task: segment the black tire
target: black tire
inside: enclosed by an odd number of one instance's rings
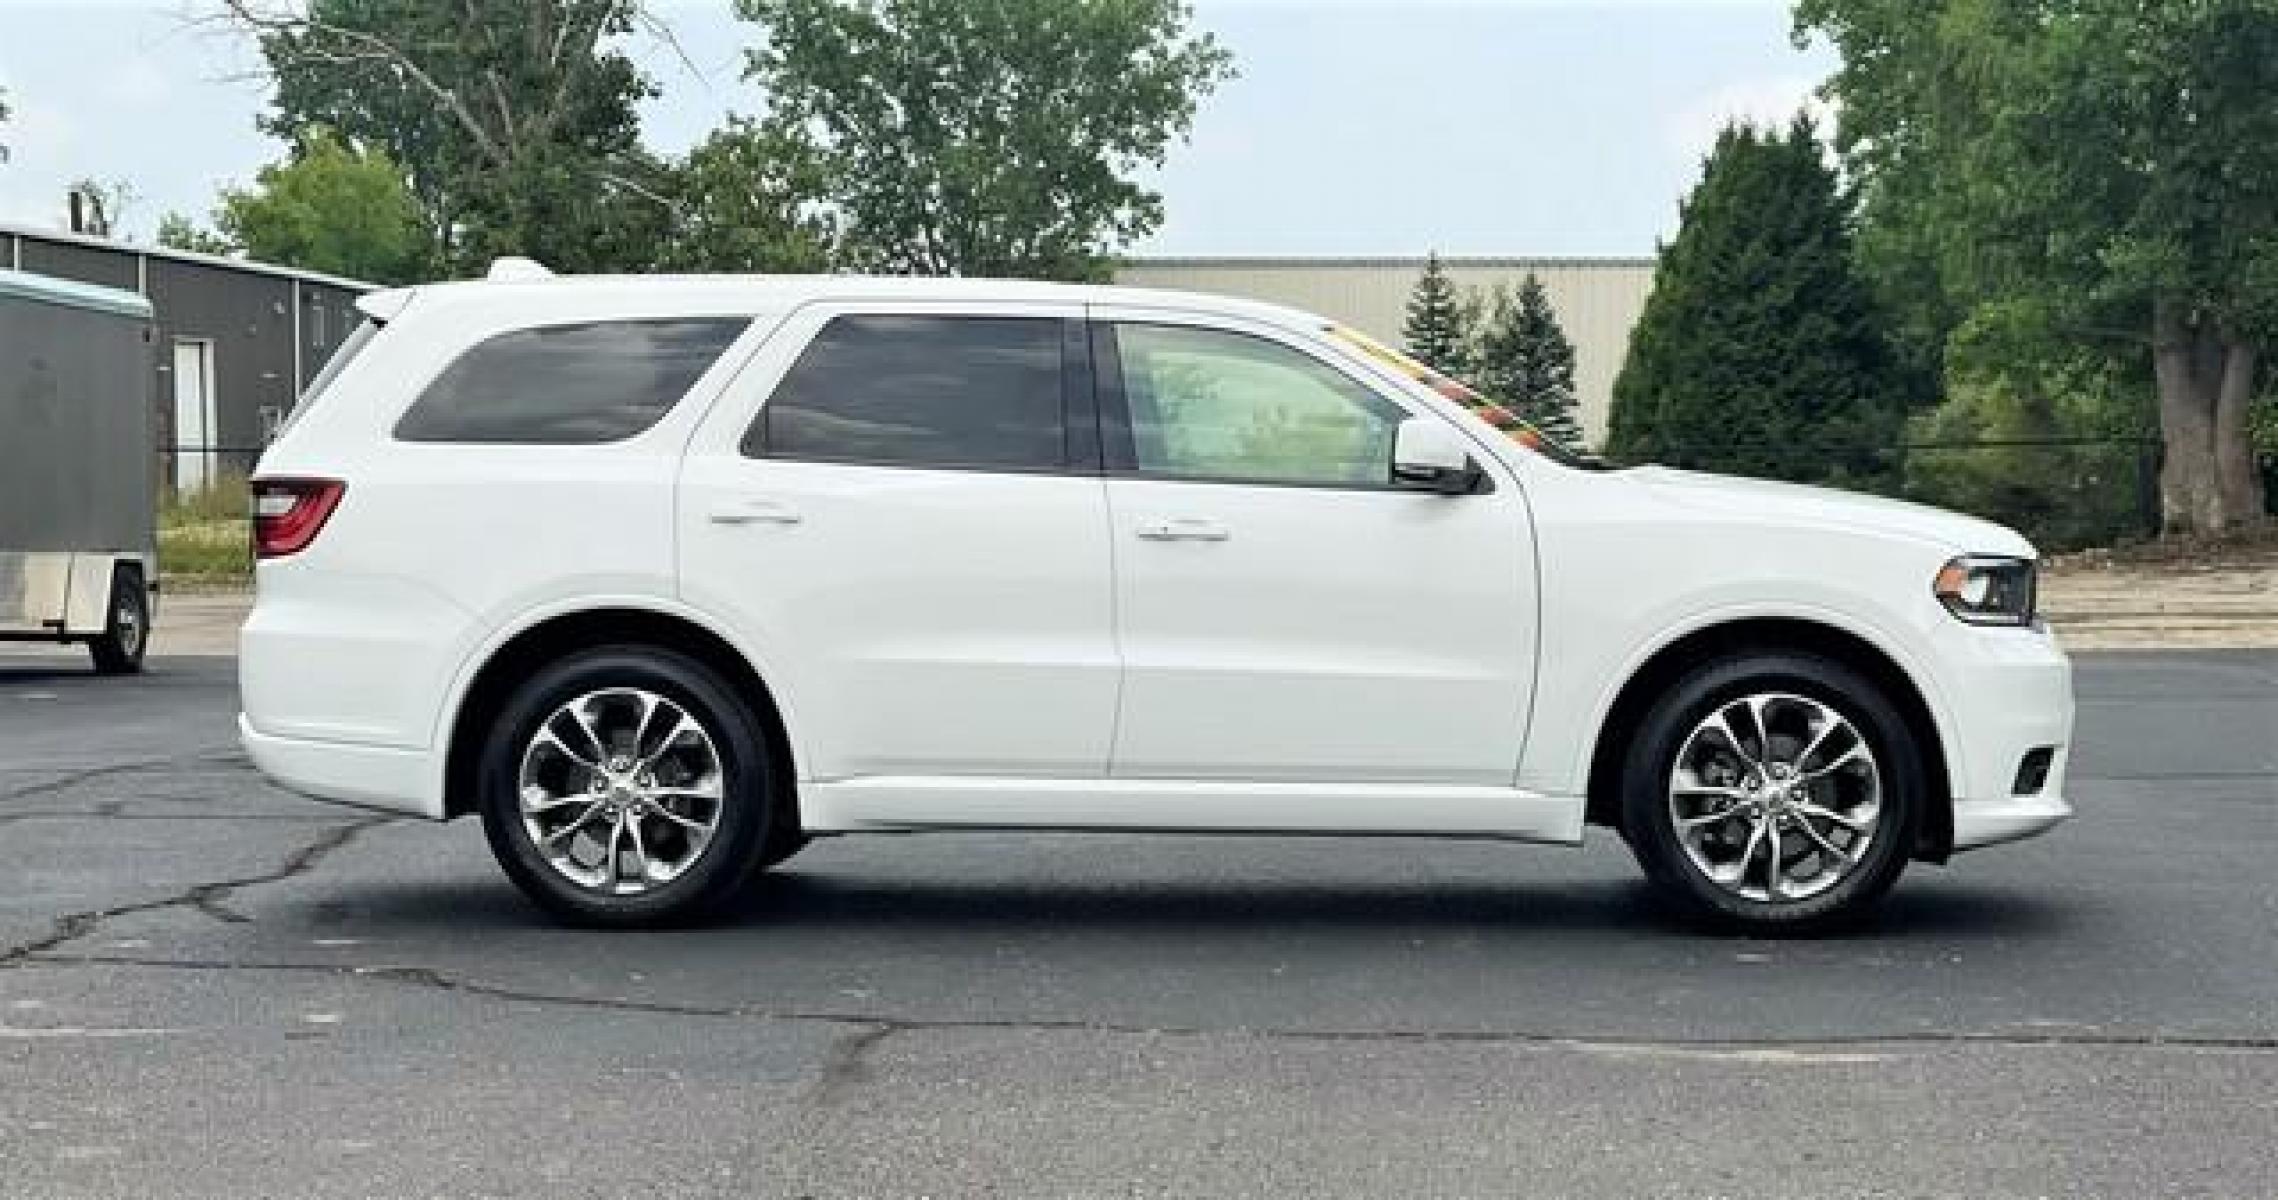
[[[802,831],[778,828],[763,847],[759,862],[759,869],[763,871],[779,865],[794,857],[811,844],[812,838]]]
[[[140,571],[131,567],[119,567],[114,572],[104,632],[88,642],[95,671],[103,675],[133,674],[142,670],[149,639],[150,623],[149,599]]]
[[[566,922],[598,927],[636,927],[680,923],[707,915],[737,893],[758,867],[774,820],[772,777],[775,767],[756,716],[715,673],[681,654],[649,647],[607,647],[576,653],[535,672],[510,698],[486,735],[479,762],[478,805],[493,854],[512,881],[535,902]],[[635,895],[583,886],[555,868],[539,850],[521,812],[518,776],[524,752],[543,723],[580,695],[617,688],[638,688],[664,697],[702,725],[718,754],[722,783],[717,824],[708,842],[677,877]]]
[[[1762,934],[1817,932],[1850,923],[1868,913],[1898,880],[1916,844],[1927,800],[1927,773],[1918,741],[1897,709],[1874,683],[1840,662],[1805,653],[1758,651],[1736,654],[1704,664],[1682,677],[1647,713],[1625,757],[1621,781],[1623,833],[1659,896],[1681,915],[1727,929]],[[1826,705],[1851,724],[1872,754],[1880,784],[1879,808],[1867,846],[1831,887],[1805,898],[1753,899],[1713,880],[1685,849],[1671,805],[1671,775],[1688,736],[1718,709],[1749,696],[1769,692],[1789,694]]]

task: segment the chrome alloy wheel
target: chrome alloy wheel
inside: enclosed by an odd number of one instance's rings
[[[705,852],[719,826],[725,794],[724,767],[711,733],[686,708],[655,692],[629,687],[594,690],[565,703],[539,724],[521,756],[518,783],[520,815],[532,845],[555,871],[583,888],[614,895],[635,895],[669,883],[687,871]]]
[[[1723,701],[1694,727],[1678,751],[1669,784],[1670,813],[1684,851],[1702,875],[1730,893],[1759,902],[1801,900],[1833,888],[1860,864],[1878,831],[1882,809],[1882,777],[1871,747],[1850,720],[1820,701],[1788,693],[1764,692]]]

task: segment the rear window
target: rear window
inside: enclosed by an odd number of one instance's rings
[[[432,383],[397,424],[394,436],[402,441],[534,444],[592,444],[619,441],[642,433],[660,420],[749,324],[743,317],[592,322],[541,327],[498,335],[466,351]]]
[[[742,442],[745,454],[882,464],[1027,470],[1057,468],[1065,462],[1063,396],[1063,322],[1052,318],[960,316],[862,315],[836,317],[818,333],[772,395]]]

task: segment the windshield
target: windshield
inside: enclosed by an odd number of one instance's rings
[[[1392,369],[1468,409],[1516,443],[1564,465],[1587,469],[1598,467],[1596,461],[1551,437],[1463,382],[1439,372],[1406,353],[1386,345],[1353,328],[1332,323],[1324,327],[1326,332]]]

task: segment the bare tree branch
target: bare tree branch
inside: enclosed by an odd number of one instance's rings
[[[664,45],[690,74],[699,80],[710,83],[705,74],[695,63],[670,23],[650,12],[644,7],[634,9],[632,16],[633,23],[656,41]]]
[[[679,211],[679,202],[670,196],[658,192],[631,178],[606,167],[595,167],[592,172],[596,178],[604,182],[618,187],[652,202],[670,211]]]
[[[404,74],[445,106],[487,159],[504,165],[512,156],[474,114],[457,91],[439,83],[404,50],[375,34],[336,25],[305,15],[257,10],[251,0],[222,0],[227,11],[241,28],[258,34],[279,34],[303,38],[314,36],[330,39],[351,49],[336,51],[322,46],[308,49],[320,61],[343,63],[382,63]]]

